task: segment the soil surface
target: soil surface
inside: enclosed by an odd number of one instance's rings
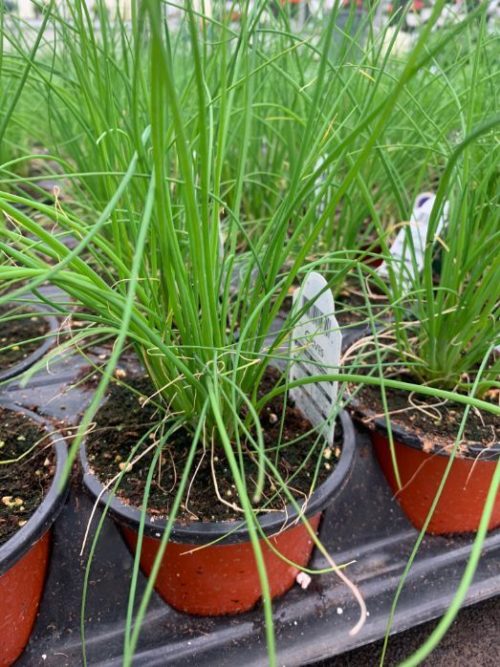
[[[439,399],[419,394],[410,394],[406,391],[386,388],[386,395],[392,424],[402,427],[408,432],[420,438],[424,450],[429,451],[442,448],[451,449],[454,444],[466,406],[453,402],[444,402]],[[489,412],[480,412],[472,408],[469,413],[460,448],[462,455],[470,454],[476,457],[478,448],[487,448],[500,444],[500,419]],[[377,417],[384,419],[384,410],[379,387],[366,385],[356,394],[354,412],[368,428],[374,428],[373,419]],[[415,378],[400,376],[399,379],[415,383]]]
[[[337,296],[335,300],[335,305],[336,317],[340,325],[347,325],[364,323],[369,327],[369,320],[370,314],[367,307],[366,298],[361,288],[349,282],[345,286]],[[390,311],[387,313],[388,305],[388,301],[386,296],[376,291],[372,291],[370,302],[370,306],[373,316],[377,319],[381,317],[381,313],[385,308],[384,317],[390,316]]]
[[[357,324],[365,322],[368,325],[369,314],[367,309],[365,296],[361,289],[353,283],[348,280],[346,284],[335,298],[335,316],[340,326],[344,326]],[[388,303],[386,296],[374,291],[370,303],[373,315],[376,318],[381,316],[381,311],[385,310],[383,314],[386,318],[389,314],[387,311]],[[293,304],[293,300],[290,295],[284,301],[280,311],[280,315],[282,319],[286,319],[291,310]]]
[[[40,505],[49,487],[55,472],[55,458],[46,431],[24,414],[0,407],[0,546],[4,543],[24,525]]]
[[[151,402],[144,403],[145,398],[152,395],[154,391],[148,380],[144,377],[126,381],[134,391],[122,385],[112,385],[106,402],[96,415],[96,428],[87,438],[86,446],[90,467],[104,483],[125,470],[117,495],[125,502],[137,507],[142,504],[147,475],[156,449],[154,443],[160,432],[157,411]],[[310,495],[315,478],[315,487],[322,483],[332,472],[340,455],[342,438],[340,424],[336,429],[336,440],[332,448],[326,447],[299,410],[289,401],[284,409],[282,397],[278,397],[265,406],[260,416],[267,456],[277,467],[281,475],[296,498],[301,502]],[[241,520],[242,516],[238,501],[238,496],[224,451],[219,445],[207,443],[204,450],[201,443],[194,464],[194,473],[177,518],[178,522],[226,520]],[[191,443],[191,435],[183,429],[170,437],[164,445],[153,479],[148,500],[148,513],[154,517],[167,517],[174,498]],[[268,469],[261,504],[263,511],[282,510],[289,503]],[[244,474],[249,497],[253,496],[258,468],[254,455],[248,446],[242,443]],[[151,447],[151,451],[128,470],[127,462],[131,451],[142,440],[135,456]],[[273,370],[267,376],[260,391],[261,395],[269,392],[280,376]],[[285,425],[279,449],[278,446],[282,417]]]
[[[25,359],[44,343],[43,338],[49,332],[50,326],[48,321],[37,312],[25,307],[12,306],[8,304],[0,307],[0,372],[4,371],[21,361]]]

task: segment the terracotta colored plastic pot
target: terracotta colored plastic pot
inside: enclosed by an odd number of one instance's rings
[[[50,529],[65,501],[66,493],[59,492],[58,487],[67,455],[64,443],[53,439],[53,445],[56,455],[56,471],[51,486],[41,504],[25,525],[10,539],[0,547],[0,667],[9,667],[19,657],[27,643],[36,617],[43,590],[49,556],[51,535]],[[37,415],[11,404],[2,403],[2,407],[25,414],[38,423],[44,424]]]
[[[34,351],[25,358],[3,370],[0,366],[0,382],[9,379],[13,378],[18,376],[38,361],[45,355],[53,344],[53,337],[58,329],[58,320],[53,316],[44,314],[44,318],[48,324],[48,329],[46,337]],[[39,313],[46,313],[47,307],[31,302],[29,296],[24,295],[25,305],[23,299],[16,303],[16,305],[25,307],[36,314]],[[34,296],[30,297],[35,300]]]
[[[156,582],[156,588],[165,601],[180,611],[206,616],[241,613],[252,608],[261,597],[261,587],[257,573],[253,551],[250,541],[239,543],[200,548],[195,544],[168,543]],[[310,559],[313,543],[303,525],[296,525],[269,539],[275,549],[296,565],[305,566]],[[265,541],[261,541],[272,597],[276,597],[286,592],[293,584],[299,570],[275,554]],[[148,576],[154,564],[160,540],[145,536],[141,553],[141,567]],[[135,552],[137,532],[129,528],[123,528],[123,533],[130,548]],[[321,512],[309,519],[312,526],[318,529]]]
[[[167,603],[181,611],[208,616],[238,613],[251,609],[261,597],[261,588],[252,548],[244,522],[237,524],[230,522],[207,523],[195,522],[187,525],[175,524],[154,587]],[[287,563],[268,546],[265,540],[261,541],[272,598],[281,595],[292,586],[299,571],[298,566],[305,566],[310,559],[313,543],[307,531],[297,518],[297,512],[290,505],[287,512],[274,512],[262,516],[259,520],[262,529],[275,549],[293,564]],[[350,477],[355,447],[355,433],[351,419],[345,411],[340,414],[344,438],[341,457],[330,477],[318,488],[310,499],[305,513],[314,528],[318,529],[322,512],[340,492]],[[131,549],[135,550],[138,528],[141,514],[137,509],[121,503],[116,497],[110,498],[108,493],[99,497],[102,504],[109,502],[110,511],[121,526],[126,540]],[[165,521],[147,519],[141,553],[141,566],[146,575],[150,572],[158,549]],[[90,472],[85,452],[82,447],[81,459],[84,470],[84,484],[94,497],[99,496],[103,487],[95,475]],[[217,539],[217,544],[210,544]]]
[[[449,460],[449,455],[440,448],[433,452],[424,451],[420,439],[393,425],[393,437],[396,457],[402,488],[398,490],[388,439],[384,425],[377,423],[375,429],[370,433],[377,457],[394,494],[406,514],[415,527],[420,530],[424,524]],[[455,458],[442,493],[427,530],[431,534],[447,534],[471,532],[477,531],[497,461],[500,455],[500,444],[486,450],[481,449],[471,452],[469,456]],[[496,500],[493,512],[489,523],[490,530],[500,526],[500,494]]]

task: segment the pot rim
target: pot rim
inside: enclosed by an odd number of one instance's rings
[[[396,423],[391,419],[391,429],[394,439],[398,443],[430,455],[436,455],[449,457],[449,453],[443,446],[429,451],[424,448],[424,443],[420,437],[403,426]],[[500,441],[488,447],[484,447],[479,444],[473,443],[467,446],[467,450],[462,457],[457,457],[457,460],[475,460],[479,454],[482,458],[477,462],[495,462],[500,456]],[[388,429],[386,421],[384,417],[373,417],[374,412],[368,409],[363,408],[358,400],[351,398],[350,407],[352,412],[361,416],[366,419],[370,419],[370,423],[362,422],[364,426],[370,430],[376,430],[386,435],[388,434]]]
[[[348,413],[344,409],[338,414],[343,430],[343,444],[340,458],[332,473],[314,492],[308,501],[303,515],[310,517],[324,510],[334,497],[338,495],[347,483],[351,475],[356,443],[356,436],[353,423]],[[171,541],[179,543],[194,544],[205,544],[218,539],[220,544],[233,544],[250,540],[244,519],[239,521],[195,522],[185,525],[174,522],[171,534]],[[84,472],[83,483],[88,492],[103,506],[109,504],[109,512],[123,526],[137,530],[142,516],[141,510],[121,502],[118,498],[107,491],[100,496],[103,490],[103,486],[95,474],[91,473],[84,442],[80,448],[80,461]],[[285,512],[271,512],[257,517],[261,528],[266,535],[272,535],[292,526],[300,524],[300,518],[292,505],[288,505]],[[146,536],[159,539],[166,525],[166,519],[153,520],[146,514],[144,529]]]
[[[62,492],[58,489],[67,457],[67,451],[65,442],[62,436],[56,438],[55,434],[49,431],[48,422],[29,410],[10,401],[0,400],[0,408],[23,414],[44,428],[52,442],[52,447],[56,457],[56,469],[50,486],[41,503],[25,524],[10,538],[0,548],[0,576],[7,571],[30,550],[33,545],[49,530],[63,507],[68,493],[68,484]]]
[[[49,323],[49,329],[45,338],[35,350],[23,359],[4,370],[0,370],[0,382],[14,378],[20,375],[45,355],[53,344],[53,337],[58,329],[59,325],[58,321],[54,315],[47,314],[41,303],[34,303],[28,302],[25,306],[27,309],[43,313],[43,318]],[[37,298],[33,295],[27,294],[22,296]],[[17,304],[23,306],[22,301]]]

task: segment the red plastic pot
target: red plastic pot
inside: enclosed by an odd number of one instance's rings
[[[188,525],[175,524],[155,584],[156,590],[168,604],[179,610],[193,614],[210,616],[239,613],[251,609],[261,597],[261,588],[253,551],[244,522],[238,525],[233,522],[204,523],[194,522]],[[293,564],[287,563],[268,546],[265,540],[261,541],[272,598],[281,595],[291,588],[299,571],[298,566],[305,566],[310,559],[313,543],[305,527],[301,524],[293,507],[289,506],[287,512],[275,512],[262,516],[259,520],[261,527],[275,549]],[[314,528],[318,529],[322,512],[333,501],[350,478],[355,446],[355,435],[351,418],[343,411],[340,415],[344,438],[341,457],[331,475],[315,492],[309,501],[305,514]],[[135,552],[139,522],[141,515],[139,510],[121,503],[117,498],[106,493],[101,495],[103,486],[89,468],[85,452],[82,447],[81,459],[84,470],[84,485],[103,504],[109,503],[109,510],[121,527],[128,545]],[[142,570],[149,575],[157,552],[165,522],[146,518],[145,531],[140,557]]]
[[[42,594],[49,557],[51,536],[50,529],[64,503],[66,493],[59,492],[58,487],[67,455],[64,443],[53,438],[53,446],[56,456],[56,472],[50,488],[41,504],[25,525],[10,539],[0,547],[0,667],[8,667],[14,663],[26,646],[34,624]],[[15,405],[2,403],[2,407],[25,414],[35,421],[43,425],[43,421],[36,415]]]
[[[235,544],[220,545],[202,548],[195,544],[169,543],[157,578],[155,587],[165,601],[178,610],[198,615],[211,616],[240,613],[253,608],[261,596],[261,588],[256,568],[252,546],[249,541]],[[313,548],[313,542],[303,525],[296,525],[269,539],[275,549],[292,562],[301,566],[307,565]],[[283,594],[292,587],[299,570],[276,555],[264,540],[260,540],[269,580],[272,598]],[[141,568],[149,576],[159,547],[159,540],[151,537],[144,537],[141,554]],[[129,528],[123,528],[123,532],[130,549],[135,552],[137,532]],[[318,529],[321,513],[309,519],[314,529]]]
[[[398,488],[385,426],[377,420],[371,437],[378,460],[396,498],[413,525],[420,530],[423,526],[449,461],[449,455],[437,446],[435,451],[424,451],[420,439],[395,426],[392,427],[395,452],[402,489]],[[500,446],[472,451],[468,457],[455,457],[440,498],[427,529],[430,534],[448,534],[472,532],[477,531],[488,492],[500,452]],[[489,530],[500,527],[500,496],[498,494],[489,524]]]

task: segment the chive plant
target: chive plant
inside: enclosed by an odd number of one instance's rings
[[[482,396],[497,383],[500,364],[491,351],[500,341],[498,322],[500,298],[500,267],[495,258],[495,249],[500,238],[500,226],[498,184],[498,160],[500,153],[493,133],[498,127],[500,120],[497,116],[476,128],[457,146],[441,182],[429,231],[430,242],[426,250],[422,275],[413,289],[414,298],[410,297],[412,315],[420,325],[418,332],[412,327],[397,327],[397,352],[411,359],[411,373],[420,380],[444,387],[457,387],[465,391],[470,390],[476,371],[485,357],[491,354],[491,363],[484,371],[477,393]],[[438,216],[434,214],[443,207],[445,198],[450,202],[447,227],[441,240],[435,233]],[[432,262],[437,250],[436,243],[440,244],[438,267]],[[474,151],[474,141],[484,141],[480,151]]]
[[[393,453],[393,437],[388,413],[391,407],[388,391],[398,387],[392,382],[399,377],[415,381],[414,389],[418,394],[418,384],[429,389],[452,389],[453,393],[443,401],[451,406],[463,397],[478,397],[489,401],[475,411],[490,411],[499,416],[498,396],[500,371],[499,344],[500,271],[496,257],[500,231],[498,192],[498,129],[500,118],[494,115],[475,126],[470,108],[464,129],[467,133],[454,149],[441,179],[429,224],[422,273],[413,268],[411,285],[401,280],[401,265],[395,262],[390,268],[391,285],[388,292],[394,301],[399,300],[400,307],[393,309],[395,322],[385,336],[372,329],[373,339],[361,348],[362,363],[382,380],[380,387],[387,423],[390,447]],[[472,544],[470,557],[449,609],[431,635],[403,664],[407,667],[418,665],[439,643],[463,604],[477,567],[500,484],[500,459],[496,464],[477,534]],[[392,602],[379,664],[384,665],[391,630],[400,597],[459,450],[471,407],[466,405],[455,440],[450,443],[449,460],[421,531],[410,554]],[[437,235],[437,225],[446,203],[449,207],[444,228]],[[412,258],[411,242],[409,238],[408,258]],[[395,464],[396,479],[400,475]]]
[[[471,389],[476,373],[485,357],[491,357],[477,388],[477,394],[483,396],[492,388],[498,386],[499,360],[493,351],[500,341],[498,322],[500,295],[500,268],[495,258],[500,232],[500,217],[498,211],[499,148],[497,138],[500,118],[492,112],[496,107],[496,93],[490,89],[493,72],[481,69],[481,60],[486,56],[480,39],[471,57],[469,87],[462,91],[463,99],[457,99],[458,127],[448,141],[451,145],[449,157],[440,179],[427,233],[423,258],[423,270],[418,272],[410,233],[407,237],[406,261],[410,271],[388,255],[389,275],[388,293],[391,303],[399,305],[394,311],[393,343],[388,346],[387,354],[398,359],[407,372],[420,382],[445,388],[455,388],[466,393]],[[485,81],[493,99],[479,106],[473,91],[484,87]],[[444,215],[444,227],[439,227],[439,221]]]
[[[55,20],[53,44],[43,40],[43,59],[39,66],[40,87],[46,96],[47,138],[51,152],[58,155],[74,173],[67,175],[80,186],[79,199],[83,196],[94,205],[108,200],[126,169],[131,135],[136,135],[147,117],[144,42],[136,43],[126,24],[119,17],[115,20],[97,4],[101,38],[95,39],[93,19],[83,2],[68,3],[67,12]],[[293,35],[285,12],[279,12],[277,25],[263,21],[261,12],[255,15],[252,37],[259,62],[270,61],[269,67],[260,67],[253,77],[253,114],[247,129],[252,138],[245,155],[246,176],[240,192],[235,173],[241,159],[240,140],[245,104],[241,87],[235,89],[221,188],[225,201],[233,210],[237,207],[249,237],[260,235],[290,184],[304,133],[304,115],[311,100],[308,91],[318,72],[320,48],[325,46],[317,36]],[[353,258],[360,247],[375,247],[374,240],[404,207],[405,192],[423,160],[408,161],[407,150],[414,152],[426,141],[425,114],[421,114],[422,122],[401,122],[408,117],[407,104],[418,104],[416,93],[408,85],[405,99],[399,104],[387,135],[381,138],[379,149],[361,170],[362,188],[358,178],[347,190],[333,214],[326,220],[320,240],[327,251],[341,249]],[[349,35],[344,35],[334,55],[329,54],[321,105],[327,112],[324,118],[335,117],[335,124],[325,130],[311,158],[310,170],[316,170],[318,155],[325,155],[360,122],[369,105],[382,102],[399,70],[391,69],[375,48],[375,56],[361,55],[355,68],[351,61]],[[185,20],[170,39],[186,123],[190,117],[191,89],[186,63],[191,58]],[[341,154],[330,167],[335,176],[330,183],[333,191],[342,180],[348,163]],[[238,34],[228,25],[224,33],[230,50],[239,48]],[[350,152],[355,155],[371,132],[368,126],[351,145]],[[221,69],[217,51],[211,54],[211,68],[206,74],[208,80]],[[137,176],[129,188],[138,189],[137,198],[145,197],[145,179]],[[426,85],[430,96],[442,98],[435,86]],[[78,23],[81,39],[74,40],[74,21]],[[143,153],[140,162],[147,174],[149,166]],[[381,216],[382,229],[376,229],[374,218]],[[431,144],[425,156],[440,150]],[[440,107],[435,115],[444,118]],[[338,7],[333,14],[338,19]]]
[[[275,476],[277,486],[291,503],[298,504],[264,451],[259,411],[272,396],[287,394],[287,378],[264,399],[257,392],[268,365],[289,359],[280,349],[289,337],[297,314],[291,315],[286,326],[270,341],[269,332],[291,285],[305,274],[307,259],[345,194],[357,185],[366,195],[363,168],[376,150],[402,93],[419,70],[464,29],[457,25],[429,52],[424,49],[443,2],[439,3],[404,67],[380,101],[371,96],[361,115],[354,110],[347,120],[341,117],[342,133],[333,130],[335,118],[343,106],[329,105],[334,91],[329,49],[336,17],[332,13],[314,57],[314,75],[301,69],[294,52],[300,47],[283,32],[282,51],[268,53],[259,41],[260,17],[266,3],[257,2],[251,12],[243,11],[238,33],[227,21],[201,17],[187,1],[182,46],[164,18],[161,3],[151,0],[133,4],[131,31],[122,21],[111,38],[105,14],[100,14],[101,35],[95,37],[83,2],[68,3],[71,20],[50,12],[55,30],[72,60],[65,93],[41,58],[31,73],[49,92],[62,124],[75,143],[67,148],[75,158],[80,140],[89,151],[94,140],[98,171],[85,167],[80,175],[88,192],[96,183],[97,195],[91,193],[84,212],[70,203],[51,206],[6,192],[0,197],[0,210],[14,223],[1,230],[0,249],[7,261],[0,268],[1,281],[27,280],[17,292],[35,289],[47,279],[63,290],[80,309],[73,316],[88,323],[57,348],[59,353],[96,335],[114,337],[113,351],[72,446],[73,457],[98,408],[127,341],[135,349],[155,388],[155,397],[168,428],[183,428],[192,434],[192,445],[172,513],[169,517],[154,572],[164,551],[197,448],[215,433],[231,470],[254,550],[262,586],[270,661],[275,662],[272,616],[257,519],[263,474]],[[291,144],[287,176],[259,234],[249,234],[244,203],[247,174],[255,174],[252,152],[262,143],[263,126],[274,136],[276,165],[284,160],[288,136],[285,121],[278,134],[267,111],[271,108],[292,117],[301,134]],[[124,662],[130,665],[155,577],[151,577],[134,622],[128,614]],[[18,205],[42,213],[78,240],[72,251]],[[261,473],[254,489],[248,488],[241,465],[242,442],[255,452]],[[231,278],[240,246],[246,248],[246,260],[236,295],[231,292]],[[116,44],[127,56],[124,71],[113,62]],[[323,137],[328,148],[322,165],[314,167]],[[447,397],[449,392],[423,387],[422,392]],[[322,213],[317,210],[327,191],[331,193]],[[347,374],[344,379],[359,380],[359,376]]]
[[[363,171],[364,191],[361,198],[353,188],[354,197],[350,196],[338,213],[338,224],[329,228],[338,237],[343,238],[343,232],[355,232],[356,245],[345,239],[343,248],[358,248],[356,256],[365,260],[382,259],[376,255],[381,252],[387,255],[395,234],[402,225],[407,225],[414,200],[419,192],[436,190],[459,140],[467,132],[466,125],[479,125],[489,119],[497,110],[498,73],[494,63],[495,40],[485,33],[483,23],[484,15],[479,14],[465,28],[461,40],[454,40],[423,67],[405,89],[394,112],[393,121],[387,128],[371,159]],[[369,71],[374,78],[379,70],[382,81],[373,86],[376,99],[384,95],[387,84],[400,70],[404,63],[388,55],[380,62],[375,40],[371,46],[374,53]],[[362,281],[368,278],[370,286],[386,297],[387,302],[402,305],[404,291],[388,289],[375,272],[364,266]],[[362,292],[357,274],[358,270],[351,267],[350,284]],[[365,223],[351,224],[343,218],[359,214]],[[399,311],[400,318],[408,314],[407,303],[404,309]],[[364,100],[370,89],[358,98]],[[339,280],[336,285],[342,289],[343,281]],[[360,312],[367,309],[360,306]]]
[[[30,74],[33,62],[45,31],[46,20],[42,22],[37,31],[32,31],[33,41],[28,44],[22,41],[23,29],[23,21],[10,16],[2,9],[0,13],[0,182],[12,184],[19,181],[27,175],[30,156],[30,148],[35,137],[31,133],[27,111],[26,96],[22,96]],[[21,58],[16,47],[25,50]],[[29,111],[33,112],[33,105]]]
[[[47,140],[51,151],[64,162],[68,177],[79,187],[78,198],[84,198],[91,208],[109,199],[126,169],[131,135],[136,139],[147,117],[144,41],[134,42],[134,34],[119,17],[115,20],[97,4],[101,38],[94,37],[93,19],[83,2],[69,3],[64,15],[56,15],[53,24],[53,43],[43,40],[43,56],[37,64],[40,93],[46,97]],[[239,213],[248,236],[259,236],[290,186],[291,175],[296,167],[305,130],[304,121],[311,103],[310,87],[318,75],[321,50],[327,46],[324,37],[293,35],[286,12],[279,12],[275,24],[262,21],[264,7],[260,6],[253,16],[252,36],[257,66],[253,75],[252,118],[245,113],[245,93],[241,86],[234,88],[231,118],[227,131],[227,146],[220,189],[228,206]],[[310,171],[317,168],[317,155],[326,154],[360,122],[375,88],[380,88],[379,104],[390,88],[381,80],[374,86],[369,76],[362,75],[351,64],[348,36],[344,35],[333,57],[329,51],[321,102],[325,134],[317,139],[316,155],[311,151]],[[358,196],[359,180],[349,188],[336,210],[325,223],[323,236],[327,249],[355,249],[370,239],[371,225],[364,229],[367,217],[382,200],[379,194],[374,202],[372,192],[384,193],[387,180],[379,168],[380,160],[374,156],[372,164],[363,168],[363,196]],[[171,38],[174,65],[186,123],[195,122],[190,110],[192,85],[187,64],[191,56],[185,19]],[[219,62],[222,50],[212,50],[205,78],[218,86],[217,75],[224,64]],[[240,186],[236,175],[241,160],[240,139],[242,130],[251,136],[245,156],[245,182]],[[228,41],[228,52],[239,49],[240,39],[233,27],[225,26],[224,38]],[[339,185],[345,173],[343,154],[339,155],[330,169],[337,175],[331,186]],[[140,199],[145,196],[146,180],[138,174],[130,186]],[[351,143],[351,152],[356,155],[369,133],[369,128]],[[140,172],[149,172],[147,153],[140,155]],[[341,119],[337,126],[324,124],[333,117]],[[80,39],[74,39],[74,23],[79,25]],[[393,166],[392,172],[401,172],[400,167]],[[338,7],[332,16],[338,19]]]

